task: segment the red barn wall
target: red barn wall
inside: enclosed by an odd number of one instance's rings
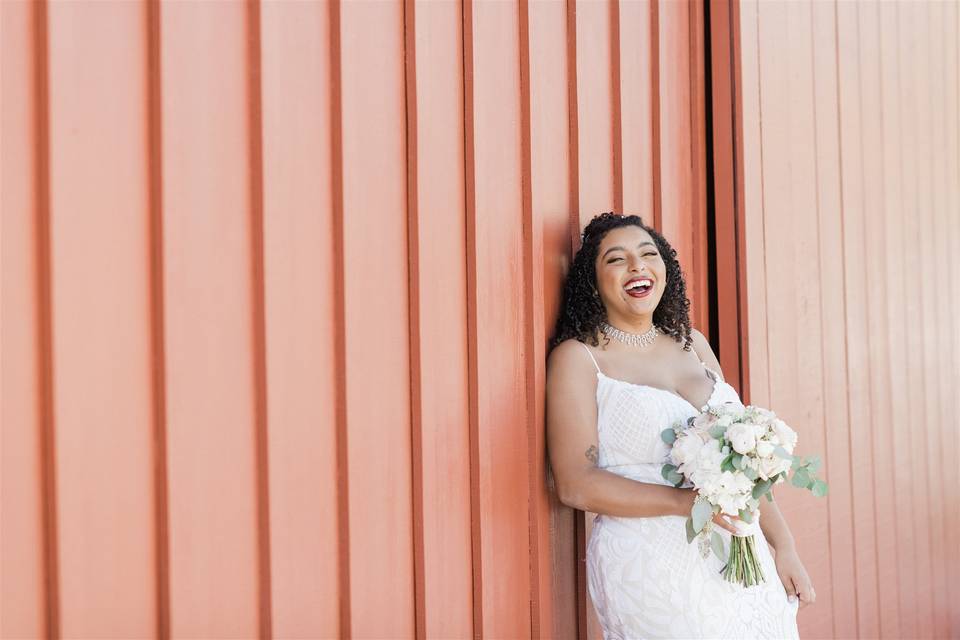
[[[800,3],[743,1],[740,5],[743,136],[752,401],[774,409],[799,431],[801,453],[821,453],[831,493],[823,500],[789,488],[777,494],[817,591],[817,604],[799,614],[802,638],[906,638],[956,637],[960,631],[960,592],[951,577],[960,573],[960,485],[955,404],[960,377],[960,168],[958,161],[958,101],[960,16],[956,2],[822,2]]]

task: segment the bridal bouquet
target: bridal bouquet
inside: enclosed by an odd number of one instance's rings
[[[688,544],[699,536],[700,549],[705,558],[712,550],[725,565],[722,572],[726,580],[748,587],[763,582],[765,577],[759,562],[753,535],[758,524],[760,499],[764,496],[772,502],[771,487],[787,479],[788,472],[794,470],[791,482],[795,487],[808,489],[816,496],[826,496],[827,484],[814,476],[821,463],[818,456],[802,457],[793,455],[798,435],[772,411],[758,407],[727,403],[689,418],[685,425],[679,421],[661,433],[662,440],[672,446],[669,456],[670,462],[662,467],[663,478],[678,487],[688,480],[699,493],[686,524]],[[739,532],[732,537],[729,554],[724,553],[723,538],[712,528],[714,514],[721,513],[740,517],[743,522],[733,521]]]

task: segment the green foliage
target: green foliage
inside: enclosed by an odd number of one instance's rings
[[[709,521],[712,517],[714,512],[712,507],[707,501],[699,501],[694,504],[692,511],[693,528],[695,532],[698,533],[702,530],[708,520]]]
[[[661,432],[661,437],[664,442],[668,445],[672,445],[675,441],[677,437],[676,431],[672,427],[666,429]]]
[[[679,472],[677,467],[671,464],[665,464],[661,470],[661,474],[664,479],[678,488],[683,482],[683,475]]]
[[[772,479],[771,479],[761,481],[754,486],[752,493],[753,498],[759,499],[763,495],[769,490],[773,483]]]
[[[717,531],[713,531],[711,535],[711,547],[713,552],[721,562],[727,562],[728,557],[725,551],[722,538]]]
[[[811,490],[814,495],[818,497],[822,497],[827,495],[828,491],[828,487],[827,483],[823,481],[818,479],[814,483]]]
[[[811,481],[808,470],[805,466],[802,466],[794,472],[791,482],[796,488],[806,488],[810,485]]]

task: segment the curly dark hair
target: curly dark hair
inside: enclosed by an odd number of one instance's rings
[[[561,305],[553,337],[548,345],[551,350],[566,339],[572,338],[598,346],[601,322],[606,321],[606,310],[597,291],[595,263],[601,241],[611,229],[632,225],[640,227],[650,234],[664,260],[666,268],[666,283],[663,295],[653,314],[653,322],[665,333],[678,342],[683,342],[683,349],[689,352],[692,342],[689,315],[690,302],[686,295],[686,286],[676,251],[660,233],[645,224],[640,216],[605,212],[594,217],[585,228],[581,247],[577,252],[565,280]]]

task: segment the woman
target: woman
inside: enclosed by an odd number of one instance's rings
[[[718,404],[740,401],[735,389],[724,381],[719,364],[703,334],[690,327],[684,279],[675,252],[659,232],[644,225],[640,217],[603,213],[590,221],[567,278],[547,371],[547,420],[549,457],[562,503],[597,514],[587,548],[588,586],[605,638],[797,638],[797,609],[815,601],[814,589],[794,547],[794,540],[775,502],[761,500],[758,553],[768,580],[749,589],[726,581],[720,573],[723,563],[712,554],[703,559],[696,543],[687,543],[685,524],[696,496],[693,488],[676,488],[660,476],[669,450],[659,436],[663,429]],[[734,526],[731,520],[719,514],[714,519],[728,550]],[[765,542],[769,541],[776,550],[775,560]]]

